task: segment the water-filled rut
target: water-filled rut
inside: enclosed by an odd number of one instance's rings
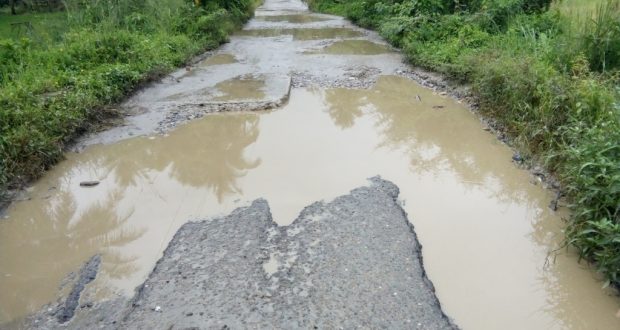
[[[190,220],[223,215],[258,198],[268,200],[274,220],[281,225],[291,224],[303,207],[319,200],[330,200],[366,183],[367,178],[378,175],[399,185],[402,205],[414,225],[423,248],[424,264],[446,313],[463,329],[618,329],[620,300],[602,288],[594,273],[571,252],[561,248],[552,259],[547,255],[561,245],[564,209],[554,212],[548,207],[555,195],[541,186],[534,176],[511,162],[512,150],[496,139],[468,109],[453,99],[422,86],[398,73],[407,68],[398,54],[390,50],[375,35],[359,30],[318,38],[294,38],[300,28],[355,29],[348,23],[332,16],[308,14],[298,1],[267,1],[255,20],[246,29],[271,29],[263,32],[244,32],[189,74],[182,69],[173,79],[147,89],[127,102],[129,108],[139,105],[153,110],[146,121],[170,117],[170,95],[217,86],[227,86],[251,73],[256,75],[293,74],[293,86],[287,103],[270,111],[199,114],[205,116],[180,126],[163,134],[149,133],[126,139],[141,123],[140,119],[92,141],[115,142],[88,146],[80,153],[72,153],[26,192],[29,199],[12,203],[0,225],[0,324],[14,323],[68,292],[62,281],[95,254],[102,254],[98,277],[88,285],[86,296],[94,300],[132,294],[135,287],[143,282],[179,227]],[[236,96],[259,98],[270,93],[265,84],[243,79],[244,84],[234,84],[235,90],[213,96],[234,102]],[[81,187],[81,181],[100,181],[96,187]]]

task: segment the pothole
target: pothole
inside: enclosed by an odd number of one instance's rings
[[[326,47],[318,50],[307,51],[306,54],[323,54],[346,55],[377,55],[391,52],[391,49],[387,46],[369,41],[365,40],[344,40],[340,41],[337,41]]]
[[[303,29],[275,28],[270,29],[255,29],[239,31],[237,34],[238,36],[257,37],[276,37],[286,35],[292,35],[294,40],[312,40],[329,39],[350,38],[354,38],[363,36],[363,33],[357,30],[346,28],[333,28]]]
[[[286,22],[296,24],[310,23],[315,22],[319,22],[329,20],[329,18],[312,15],[305,15],[292,14],[288,15],[284,15],[262,16],[257,16],[256,19],[258,20],[272,22]]]
[[[199,62],[199,66],[204,67],[219,65],[231,64],[236,63],[238,62],[234,55],[228,54],[223,54],[225,53],[221,54],[217,54],[208,58],[204,61],[200,63]]]

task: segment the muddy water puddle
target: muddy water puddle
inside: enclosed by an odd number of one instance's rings
[[[391,49],[387,46],[364,40],[341,40],[333,43],[324,48],[317,50],[307,51],[306,54],[323,54],[346,55],[377,55],[391,52]]]
[[[218,95],[213,99],[217,101],[228,101],[251,100],[261,99],[265,97],[265,93],[266,83],[265,78],[259,75],[246,75],[221,82],[215,85],[215,89],[218,91]]]
[[[286,15],[279,15],[261,16],[257,16],[256,19],[260,21],[275,22],[284,22],[296,24],[300,24],[318,22],[325,21],[329,20],[329,18],[308,14],[288,14]]]
[[[28,192],[33,199],[12,204],[0,226],[0,323],[20,317],[55,299],[62,279],[94,254],[102,254],[102,270],[90,289],[96,292],[116,292],[129,295],[145,278],[178,228],[186,221],[224,214],[261,196],[269,202],[274,220],[282,226],[291,223],[302,208],[318,200],[333,198],[365,183],[367,178],[378,174],[400,186],[403,205],[414,225],[423,247],[425,265],[447,314],[465,329],[619,329],[620,321],[615,315],[620,307],[618,299],[601,290],[590,269],[577,263],[574,255],[562,249],[555,262],[545,265],[547,253],[557,247],[562,239],[560,214],[548,209],[553,194],[532,183],[530,175],[511,164],[511,151],[483,129],[478,120],[461,105],[401,77],[383,76],[371,90],[321,89],[293,89],[288,105],[275,111],[258,113],[214,114],[183,126],[165,136],[139,137],[115,144],[94,146],[79,154],[71,154]],[[80,181],[99,180],[100,185],[90,188],[80,187]],[[265,268],[268,273],[279,267],[276,256]]]
[[[247,37],[276,37],[290,35],[292,36],[294,40],[314,40],[329,39],[350,38],[354,38],[363,36],[363,33],[357,30],[346,28],[304,28],[306,29],[298,28],[291,29],[287,28],[271,28],[267,29],[253,29],[240,31],[235,35]]]
[[[234,55],[230,54],[216,54],[199,63],[199,66],[204,67],[219,65],[223,65],[228,64],[237,63],[237,60]]]
[[[211,87],[208,87],[201,90],[179,93],[167,97],[166,100],[174,101],[177,100],[185,100],[190,97],[196,95],[202,95],[207,97],[209,101],[223,102],[232,101],[252,101],[264,99],[266,95],[265,90],[267,87],[266,78],[261,75],[257,75],[249,74],[222,81]]]

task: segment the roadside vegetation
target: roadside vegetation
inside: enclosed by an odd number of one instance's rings
[[[8,6],[0,9],[0,202],[8,189],[36,178],[62,157],[63,147],[74,137],[106,117],[114,115],[110,106],[121,99],[141,84],[169,72],[203,51],[214,48],[227,40],[227,36],[251,17],[258,0],[56,0],[60,5],[55,12],[32,12],[30,7],[18,5],[14,16]]]
[[[313,10],[349,17],[356,24],[376,30],[393,45],[402,49],[412,64],[443,73],[458,81],[470,84],[479,100],[481,113],[502,125],[526,160],[539,162],[560,179],[571,203],[572,215],[566,230],[567,243],[577,248],[582,257],[592,262],[611,284],[620,285],[620,0],[308,0]]]

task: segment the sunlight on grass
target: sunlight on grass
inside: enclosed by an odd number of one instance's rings
[[[580,19],[587,18],[592,18],[596,15],[598,7],[606,2],[608,0],[562,0],[556,1],[553,5],[553,7],[559,10],[564,15]]]

